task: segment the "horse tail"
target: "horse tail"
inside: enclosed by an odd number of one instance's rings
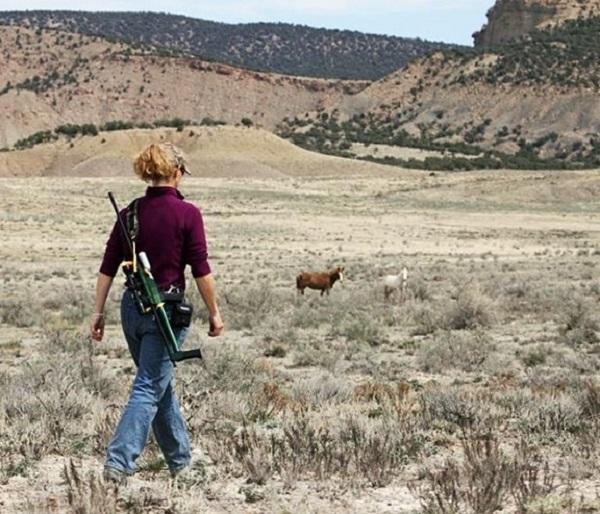
[[[296,285],[297,289],[301,289],[302,275],[303,274],[298,274],[296,278]]]

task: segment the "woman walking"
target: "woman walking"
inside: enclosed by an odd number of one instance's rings
[[[165,292],[183,292],[185,288],[184,268],[189,265],[199,291],[209,313],[209,336],[221,335],[223,325],[216,300],[215,283],[207,258],[207,248],[201,212],[192,204],[185,201],[178,188],[184,174],[189,174],[184,156],[177,147],[169,143],[149,145],[134,161],[134,171],[139,178],[151,184],[137,203],[138,234],[136,239],[137,251],[145,251],[152,266],[152,273],[159,288]],[[125,289],[121,304],[121,321],[124,334],[137,371],[129,399],[108,448],[104,471],[105,480],[124,482],[127,477],[135,472],[135,462],[145,446],[151,428],[163,453],[172,476],[176,476],[191,463],[191,449],[186,427],[173,388],[174,368],[156,322],[151,314],[143,314],[138,311],[132,291]],[[132,258],[119,224],[115,223],[107,243],[96,286],[95,310],[90,324],[91,338],[100,342],[104,334],[104,307],[109,290],[122,262]],[[187,328],[174,328],[175,334],[181,344],[187,333]],[[127,219],[127,208],[120,212],[123,219]]]

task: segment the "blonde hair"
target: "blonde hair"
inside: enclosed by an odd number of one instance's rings
[[[135,159],[133,165],[136,175],[145,182],[160,181],[170,180],[175,174],[178,169],[184,171],[187,167],[186,159],[182,151],[177,147],[171,143],[161,143],[159,144],[151,144],[140,153]]]

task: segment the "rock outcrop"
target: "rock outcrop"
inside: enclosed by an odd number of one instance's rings
[[[487,12],[488,22],[480,31],[473,33],[475,47],[490,47],[522,36],[536,29],[543,28],[560,23],[565,20],[595,16],[600,16],[600,0],[497,0],[495,5]]]

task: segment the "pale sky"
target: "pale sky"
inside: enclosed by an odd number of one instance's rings
[[[211,0],[91,0],[87,1],[43,0],[0,0],[0,10],[78,10],[101,11],[157,11],[228,23],[273,22],[285,22],[327,28],[357,30],[363,32],[409,37],[419,37],[429,40],[472,45],[471,34],[485,22],[485,14],[496,0]]]

